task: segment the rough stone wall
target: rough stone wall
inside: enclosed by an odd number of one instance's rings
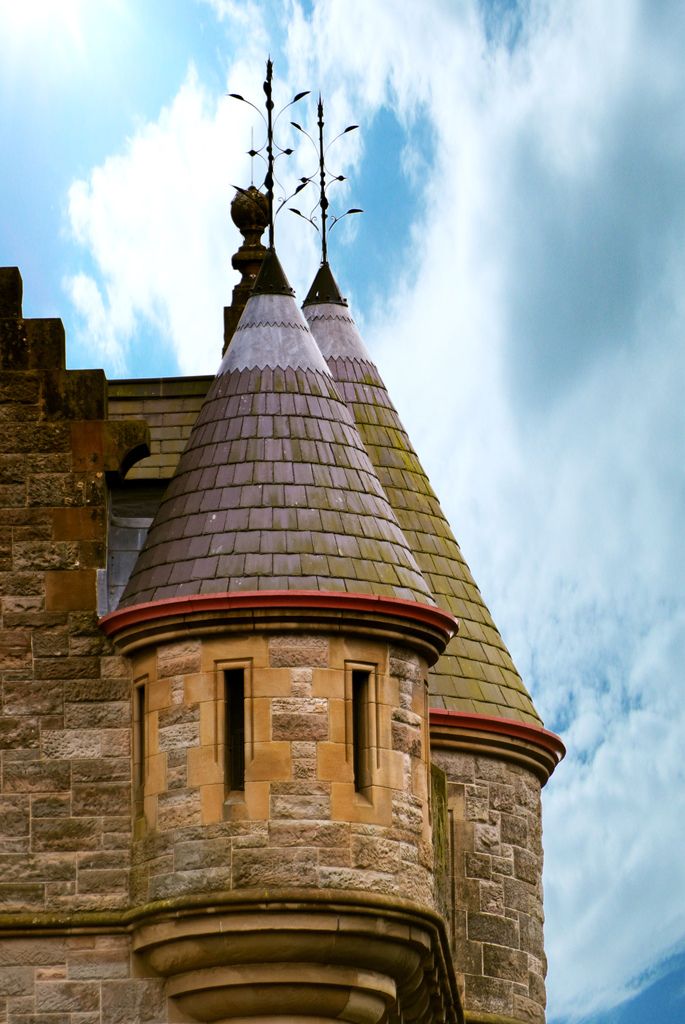
[[[64,333],[60,320],[24,320],[21,315],[21,277],[14,269],[0,271],[0,739],[2,777],[0,787],[0,922],[13,912],[67,911],[121,907],[127,903],[131,820],[130,787],[130,670],[127,662],[115,654],[97,626],[97,573],[105,564],[106,518],[105,470],[118,463],[120,441],[135,442],[143,428],[116,427],[113,434],[105,421],[105,379],[101,371],[67,371],[64,367]]]
[[[164,979],[134,977],[130,954],[130,941],[127,935],[73,935],[64,937],[6,938],[0,944],[0,1019],[8,1024],[128,1024],[164,1024],[168,1021],[186,1019],[174,1008],[170,1017],[164,990]]]
[[[440,750],[432,752],[433,761],[446,773],[452,839],[453,891],[452,950],[465,1011],[473,1022],[501,1018],[543,1024],[545,1017],[545,985],[546,962],[543,943],[542,864],[540,782],[532,773],[517,765],[485,756]]]
[[[148,689],[144,813],[136,822],[133,898],[137,904],[186,894],[262,888],[341,889],[399,895],[432,906],[432,850],[427,791],[426,666],[415,655],[380,642],[364,643],[295,633],[275,636],[196,640],[167,644],[134,658],[134,679]],[[355,792],[352,769],[349,664],[376,667],[376,698],[372,713],[377,733],[371,784],[363,793]],[[246,666],[246,779],[244,792],[226,791],[224,775],[222,683],[224,667]]]

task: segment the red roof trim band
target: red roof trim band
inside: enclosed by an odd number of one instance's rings
[[[107,635],[111,636],[130,626],[171,616],[183,616],[205,612],[278,608],[317,608],[375,613],[413,620],[438,630],[448,640],[457,632],[458,622],[453,616],[439,608],[397,598],[338,592],[299,590],[273,590],[173,597],[115,610],[100,618],[100,626]]]
[[[531,743],[552,753],[559,762],[565,756],[566,749],[561,739],[554,733],[541,727],[519,721],[473,713],[436,709],[430,709],[430,726],[495,733],[519,739]]]

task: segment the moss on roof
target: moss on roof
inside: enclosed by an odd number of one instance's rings
[[[542,724],[536,710],[465,561],[443,511],[373,361],[358,358],[359,338],[347,311],[333,305],[310,305],[304,309],[312,331],[320,344],[342,396],[353,413],[357,428],[403,531],[438,604],[459,618],[460,629],[431,671],[429,681],[432,707],[474,712]],[[352,359],[345,355],[345,331],[351,330]]]
[[[120,607],[177,596],[244,590],[311,589],[357,592],[435,603],[386,497],[347,406],[341,400],[330,374],[309,368],[272,368],[232,369],[215,378],[120,603]]]

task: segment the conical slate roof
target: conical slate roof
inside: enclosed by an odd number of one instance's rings
[[[459,631],[431,671],[429,681],[432,706],[491,715],[541,724],[539,716],[473,578],[423,468],[415,452],[374,363],[339,292],[332,301],[319,301],[324,289],[312,286],[304,306],[305,317],[342,395],[352,412],[360,435],[407,540],[439,606],[459,618]],[[326,294],[335,294],[327,283]]]
[[[346,591],[435,603],[381,486],[354,423],[299,309],[275,254],[270,252],[212,385],[120,602],[121,607],[181,596],[240,591],[291,590]]]

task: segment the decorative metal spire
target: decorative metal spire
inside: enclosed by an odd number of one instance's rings
[[[321,95],[319,95],[317,112],[318,116],[318,146],[306,130],[296,122],[290,122],[294,127],[308,138],[318,153],[319,161],[318,173],[319,181],[319,198],[318,203],[321,213],[321,228],[316,222],[317,218],[314,214],[315,205],[308,216],[297,209],[290,207],[291,211],[306,220],[321,234],[322,264],[327,265],[327,228],[329,201],[327,195],[328,188],[335,182],[341,182],[347,180],[345,175],[331,173],[326,165],[326,154],[332,145],[343,135],[357,129],[359,125],[349,125],[341,132],[325,147],[324,142],[324,110]],[[331,217],[330,230],[334,227],[336,223],[348,215],[364,212],[358,208],[350,208],[343,215]],[[314,180],[316,173],[301,181],[307,183]]]
[[[294,191],[289,196],[285,196],[274,212],[274,183],[280,184],[275,176],[274,167],[276,160],[281,156],[289,156],[294,151],[290,148],[283,148],[274,140],[274,130],[282,113],[291,106],[309,94],[309,90],[299,92],[273,117],[273,63],[269,56],[266,65],[266,75],[263,87],[265,97],[266,119],[255,104],[236,93],[229,94],[230,97],[245,103],[250,106],[258,113],[266,128],[266,141],[257,149],[253,147],[247,152],[253,162],[256,155],[266,162],[266,174],[262,185],[266,192],[268,207],[269,248],[274,249],[274,221],[281,209],[298,193],[309,184],[310,179],[302,179]],[[238,186],[233,186],[240,194],[249,195],[248,191]]]

